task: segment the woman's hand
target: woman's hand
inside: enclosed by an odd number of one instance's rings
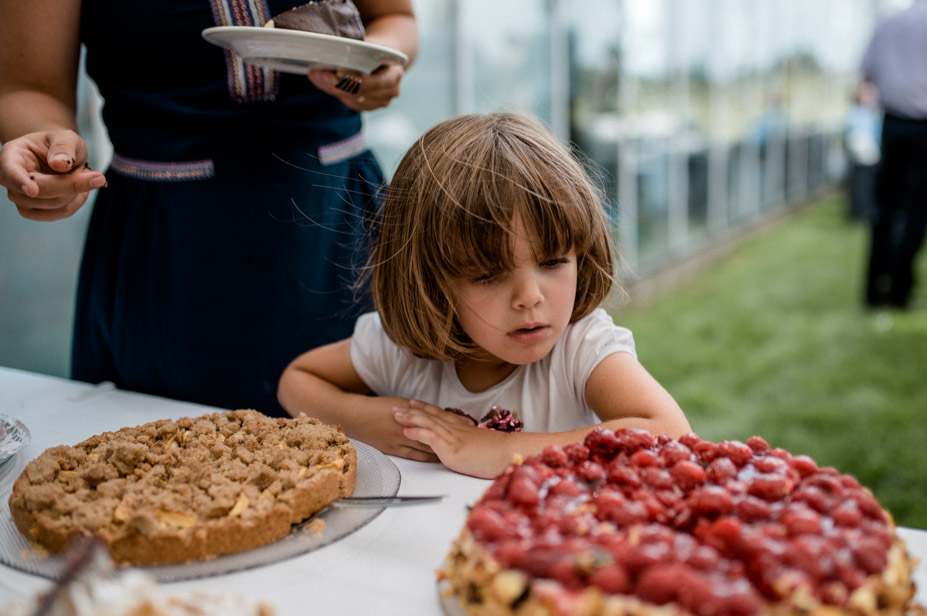
[[[329,71],[314,71],[309,73],[308,78],[317,88],[337,98],[345,105],[354,111],[370,111],[388,106],[392,100],[400,95],[400,83],[404,74],[404,68],[396,63],[382,66],[369,75],[359,77],[361,82],[357,93],[349,93],[334,87],[345,73]]]
[[[398,405],[393,407],[393,416],[398,424],[405,426],[404,436],[428,446],[447,467],[457,472],[483,478],[494,478],[513,460],[513,447],[520,436],[477,427],[468,419],[434,405],[411,399],[406,406]]]
[[[0,184],[7,189],[9,199],[15,204],[20,214],[27,219],[42,221],[53,221],[71,216],[85,203],[91,190],[105,186],[105,175],[91,170],[87,164],[87,146],[78,134],[70,130],[56,130],[31,133],[5,143],[0,150]]]

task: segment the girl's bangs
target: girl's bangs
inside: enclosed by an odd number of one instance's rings
[[[525,187],[526,181],[490,174],[492,182],[481,182],[476,178],[458,202],[445,204],[445,216],[442,225],[439,257],[444,270],[453,277],[471,277],[494,272],[504,272],[514,268],[513,240],[518,231],[515,226],[516,216],[522,221],[524,238],[537,246],[539,258],[549,258],[562,255],[586,243],[590,230],[590,221],[578,214],[587,210],[565,201],[573,201],[578,197],[571,191],[565,191],[563,186],[541,186],[545,194],[530,191]]]

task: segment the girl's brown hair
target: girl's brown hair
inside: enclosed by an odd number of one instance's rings
[[[456,283],[461,278],[488,272],[502,272],[513,267],[513,222],[517,214],[544,258],[561,256],[575,249],[578,274],[576,297],[571,323],[587,315],[607,297],[614,280],[615,257],[601,195],[582,166],[561,143],[534,119],[515,113],[470,114],[442,122],[425,133],[408,151],[393,176],[383,207],[376,246],[369,262],[374,301],[389,338],[420,356],[444,361],[465,358],[475,347],[459,325],[454,302]]]

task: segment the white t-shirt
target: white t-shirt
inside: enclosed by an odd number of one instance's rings
[[[525,424],[525,431],[552,432],[571,430],[601,422],[585,401],[585,385],[594,368],[607,356],[617,352],[636,354],[632,333],[627,329],[616,325],[604,309],[599,308],[577,322],[569,325],[550,353],[540,361],[519,366],[501,382],[481,392],[471,392],[461,384],[453,362],[443,362],[421,358],[394,343],[386,334],[377,313],[368,313],[360,317],[356,324],[350,351],[354,368],[367,386],[379,396],[392,396],[418,400],[444,407],[460,408],[479,420],[493,406],[515,411]]]

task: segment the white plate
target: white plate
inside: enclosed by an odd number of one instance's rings
[[[20,450],[28,445],[31,441],[31,434],[28,429],[20,420],[3,415],[0,415],[0,465],[8,460]]]
[[[161,583],[214,576],[281,561],[322,547],[349,535],[377,517],[385,508],[342,508],[328,507],[303,523],[295,526],[287,536],[273,543],[247,551],[223,555],[214,559],[186,563],[138,567]],[[18,570],[57,580],[65,570],[66,559],[61,556],[47,555],[35,550],[13,524],[8,502],[12,485],[0,494],[0,562]],[[352,440],[357,452],[358,470],[354,496],[396,496],[401,480],[399,469],[389,458],[371,446]],[[324,524],[317,524],[316,520],[322,520]]]
[[[401,52],[385,47],[352,39],[322,34],[285,29],[243,26],[219,26],[205,29],[201,33],[205,40],[216,45],[233,50],[247,62],[290,73],[305,75],[310,69],[319,70],[347,69],[368,75],[382,65],[392,63],[405,65],[409,58]]]

